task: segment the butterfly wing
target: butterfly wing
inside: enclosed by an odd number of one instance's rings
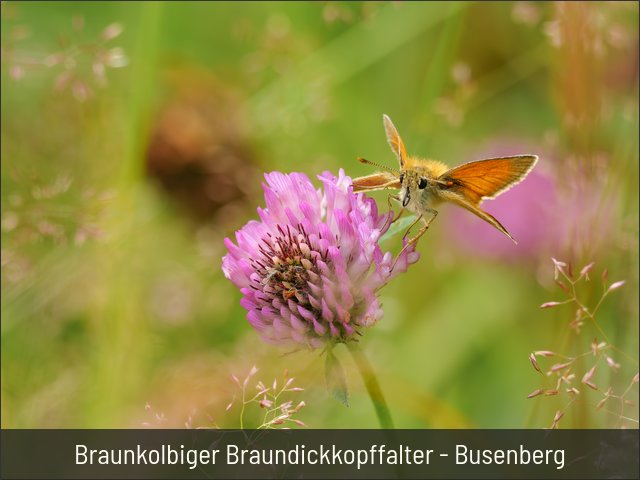
[[[536,155],[520,155],[522,156],[502,157],[470,162],[459,166],[447,171],[437,179],[441,190],[441,195],[446,199],[466,209],[489,223],[516,243],[515,239],[496,218],[478,207],[484,198],[494,198],[524,179],[535,165],[538,159]]]
[[[517,244],[515,239],[507,230],[497,219],[487,212],[481,209],[476,205],[471,204],[470,202],[461,197],[457,195],[453,195],[446,199],[469,211],[490,224],[500,231]]]
[[[399,189],[401,184],[399,178],[395,175],[389,172],[377,172],[366,176],[355,178],[352,183],[354,192],[358,192],[373,191],[385,189],[393,189],[391,188]]]
[[[494,198],[524,179],[537,162],[538,157],[534,155],[519,155],[521,156],[502,157],[470,162],[451,169],[441,175],[438,179],[446,185],[462,194],[472,205],[477,205],[485,198]]]
[[[389,117],[385,114],[383,114],[383,121],[385,129],[386,136],[389,144],[393,152],[397,157],[401,168],[404,168],[405,159],[407,158],[406,151],[403,141],[394,125]]]

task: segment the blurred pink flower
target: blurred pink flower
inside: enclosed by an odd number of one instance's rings
[[[348,341],[381,318],[383,313],[376,293],[388,281],[418,259],[419,255],[411,246],[403,252],[393,268],[395,259],[390,252],[383,253],[378,242],[388,227],[389,215],[379,215],[374,200],[352,191],[350,178],[341,169],[337,178],[328,171],[318,177],[324,185],[324,191],[316,190],[306,175],[299,173],[283,174],[276,171],[265,175],[264,189],[266,208],[257,210],[261,221],[251,221],[235,234],[237,245],[227,238],[225,244],[229,252],[222,260],[223,273],[243,292],[241,304],[248,311],[247,318],[265,341],[276,344],[305,346],[318,349],[328,342]]]
[[[601,183],[590,181],[583,175],[567,173],[553,173],[558,162],[553,156],[530,147],[503,146],[485,151],[480,157],[487,158],[524,151],[541,155],[540,161],[526,179],[495,199],[485,201],[481,207],[499,220],[517,241],[515,245],[485,222],[461,209],[452,209],[447,217],[447,226],[456,245],[471,254],[507,260],[523,260],[548,258],[548,256],[580,257],[592,255],[610,241],[611,223],[616,205],[616,199],[608,195]]]
[[[514,237],[518,243],[517,246],[501,233],[482,220],[461,209],[452,209],[449,221],[455,242],[464,250],[493,257],[512,258],[534,255],[542,248],[546,247],[556,228],[554,224],[554,211],[557,195],[556,186],[552,178],[534,169],[523,182],[515,186],[495,199],[484,202],[481,208],[497,218]]]

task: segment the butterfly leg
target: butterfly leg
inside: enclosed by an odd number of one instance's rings
[[[403,247],[396,258],[394,262],[391,271],[394,268],[397,262],[400,257],[409,246],[413,244],[415,246],[420,238],[427,230],[432,222],[438,215],[438,211],[434,209],[428,208],[427,211],[432,215],[428,220],[424,220],[423,216],[419,215],[413,223],[409,227],[405,233],[403,237],[404,239],[408,234],[411,229],[418,221],[422,219],[424,223],[422,227],[415,236],[408,241]]]
[[[388,205],[388,210],[392,212],[389,218],[391,220],[384,224],[384,229],[388,228],[388,226],[389,226],[395,222],[401,217],[404,212],[405,208],[403,206],[397,216],[394,216],[394,214],[392,211],[392,200],[400,201],[398,196],[395,196],[389,193],[387,201]]]
[[[392,223],[393,223],[400,219],[405,211],[405,209],[406,208],[402,207],[397,216],[393,219]]]
[[[426,230],[432,222],[437,217],[438,213],[438,211],[434,209],[430,208],[427,208],[427,211],[432,215],[431,218],[427,221],[425,226],[424,228],[425,232]]]
[[[424,224],[417,234],[411,239],[407,242],[407,246],[408,245],[413,243],[415,245],[419,239],[426,231],[429,227],[432,222],[438,215],[438,211],[434,209],[428,208],[427,211],[432,215],[429,219],[424,221]]]
[[[400,199],[397,195],[393,195],[389,194],[388,197],[388,206],[390,210],[391,208],[391,200],[395,200],[397,202],[401,204]],[[391,223],[393,223],[400,219],[400,218],[403,214],[405,212],[405,208],[403,207],[402,206],[397,216],[394,217]]]
[[[404,252],[421,234],[420,232],[417,236],[409,240],[403,247],[397,256],[391,268],[391,272],[394,268],[398,260]],[[408,235],[410,231],[423,217],[420,213],[407,229],[404,234],[402,238],[405,239]]]
[[[410,230],[424,217],[421,214],[416,217],[416,218],[407,229],[404,234],[402,238],[404,239],[405,238],[409,235]],[[409,241],[408,244],[412,242],[413,240],[413,239]]]

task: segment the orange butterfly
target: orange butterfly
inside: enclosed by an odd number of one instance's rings
[[[409,241],[407,245],[415,242],[426,231],[439,212],[433,208],[443,202],[451,202],[466,209],[487,222],[503,233],[515,243],[515,239],[497,219],[479,207],[483,199],[496,197],[524,179],[535,165],[538,159],[537,155],[523,155],[495,158],[469,162],[451,169],[442,162],[407,156],[404,144],[395,127],[387,115],[383,115],[384,124],[387,138],[392,150],[399,160],[400,171],[382,166],[361,158],[358,161],[376,166],[384,171],[353,179],[354,192],[364,192],[385,189],[399,189],[399,195],[389,197],[401,202],[402,206],[418,215],[415,222],[410,226],[408,231],[421,219],[424,224],[418,234]]]

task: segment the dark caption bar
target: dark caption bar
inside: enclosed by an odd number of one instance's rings
[[[1,430],[0,470],[2,479],[76,479],[121,478],[136,479],[159,478],[403,478],[568,478],[639,478],[639,434],[638,430],[367,430],[272,430],[268,431],[192,430]]]

